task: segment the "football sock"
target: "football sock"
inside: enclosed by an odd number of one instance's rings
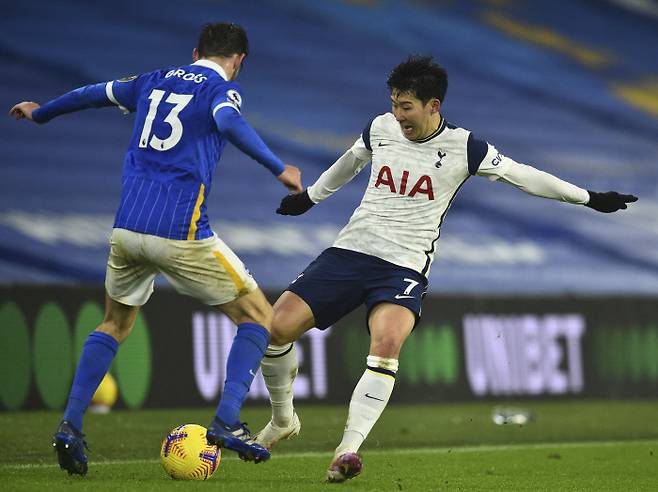
[[[398,367],[398,360],[374,356],[367,356],[367,368],[355,388],[350,402],[348,416],[342,441],[336,449],[336,456],[348,452],[357,452],[386,406],[394,387],[395,377]]]
[[[240,423],[240,410],[256,374],[268,344],[270,336],[269,332],[261,325],[254,323],[240,323],[238,327],[237,333],[233,341],[229,354],[226,367],[226,378],[223,393],[217,409],[217,417],[225,424],[232,427]]]
[[[83,415],[102,380],[109,369],[118,349],[118,342],[111,336],[102,332],[94,331],[88,337],[84,345],[76,371],[72,387],[64,414],[64,420],[69,421],[77,430],[82,431]]]
[[[297,353],[295,343],[282,346],[269,345],[261,364],[261,370],[269,393],[272,410],[272,421],[279,427],[287,427],[291,422],[293,415],[293,383],[298,371],[298,364]]]

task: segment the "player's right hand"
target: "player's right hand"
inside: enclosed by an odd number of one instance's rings
[[[277,178],[288,190],[294,193],[300,193],[303,189],[301,181],[301,173],[299,169],[295,166],[289,165],[286,164],[284,170]]]
[[[26,101],[17,104],[12,107],[9,113],[10,115],[15,117],[16,121],[25,118],[33,121],[32,115],[33,111],[39,108],[40,106],[37,102]]]
[[[279,207],[276,211],[276,214],[297,216],[302,214],[309,210],[315,203],[310,198],[306,189],[301,193],[288,195],[283,198]]]

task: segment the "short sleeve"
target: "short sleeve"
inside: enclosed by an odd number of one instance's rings
[[[468,173],[472,175],[477,175],[486,177],[491,180],[494,181],[500,178],[506,173],[509,160],[498,151],[494,146],[483,140],[477,138],[471,133],[468,138],[467,147]]]
[[[372,152],[372,148],[370,140],[371,127],[374,120],[373,118],[367,125],[362,132],[361,136],[361,140],[363,144],[368,151]]]

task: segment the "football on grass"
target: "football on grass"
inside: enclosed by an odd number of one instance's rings
[[[215,472],[221,462],[221,452],[219,448],[208,444],[206,438],[206,427],[194,424],[185,424],[172,429],[164,438],[161,449],[161,462],[164,469],[172,478],[180,480],[206,480]]]

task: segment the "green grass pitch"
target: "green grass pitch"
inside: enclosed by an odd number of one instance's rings
[[[357,491],[468,491],[472,490],[623,491],[658,491],[658,400],[637,401],[592,401],[524,402],[515,404],[532,412],[535,418],[526,425],[495,425],[490,418],[494,403],[389,406],[362,449],[364,468],[362,475],[343,484],[323,484],[324,473],[342,433],[346,412],[346,406],[298,406],[303,431],[297,439],[283,442],[276,448],[270,461],[259,465],[242,462],[227,451],[217,472],[207,482],[177,482],[166,476],[159,463],[160,441],[167,430],[183,423],[206,424],[214,409],[117,411],[107,415],[90,415],[86,417],[85,430],[91,449],[89,474],[85,477],[69,476],[57,466],[49,441],[60,416],[60,412],[12,412],[0,414],[0,486],[1,490],[102,491],[230,490],[235,491],[307,491],[341,488]],[[256,431],[267,421],[269,409],[252,407],[248,404],[242,415]]]

